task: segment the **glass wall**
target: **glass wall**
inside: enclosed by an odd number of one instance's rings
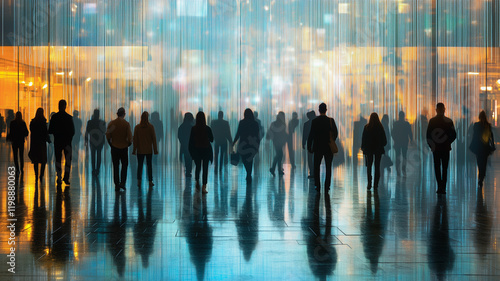
[[[414,127],[417,144],[421,143],[420,121],[423,115],[430,119],[436,102],[445,102],[448,116],[454,119],[461,139],[467,141],[468,127],[483,108],[497,127],[498,102],[500,95],[500,2],[492,0],[181,0],[0,0],[2,12],[2,46],[0,52],[0,87],[3,92],[0,109],[3,116],[10,110],[23,112],[25,120],[30,120],[39,106],[50,112],[56,111],[58,101],[63,98],[68,99],[70,112],[77,111],[85,122],[97,107],[107,122],[113,118],[118,107],[127,107],[129,120],[135,124],[143,110],[159,112],[164,130],[173,140],[161,143],[164,152],[176,150],[175,132],[183,112],[196,112],[201,108],[211,117],[222,109],[229,118],[234,131],[245,107],[258,110],[264,125],[268,126],[278,111],[285,111],[288,120],[294,110],[302,116],[323,101],[329,105],[329,114],[336,118],[346,156],[352,155],[353,122],[366,117],[373,111],[388,115],[392,121],[402,109]]]

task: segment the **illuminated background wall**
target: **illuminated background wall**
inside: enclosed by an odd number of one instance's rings
[[[257,108],[266,127],[280,109],[286,112],[288,119],[295,110],[300,116],[323,100],[329,104],[329,113],[338,120],[341,138],[347,154],[351,154],[353,121],[374,111],[395,118],[399,110],[404,110],[418,133],[418,117],[423,111],[429,118],[437,101],[445,102],[449,115],[456,121],[460,137],[467,138],[465,129],[483,108],[496,126],[500,91],[500,1],[494,0],[269,0],[48,0],[2,0],[2,45],[0,53],[0,111],[4,117],[7,109],[20,110],[29,121],[39,106],[49,112],[56,111],[58,99],[68,99],[70,111],[78,110],[85,124],[95,108],[100,108],[107,122],[114,117],[117,107],[124,106],[130,110],[132,123],[136,123],[142,110],[159,111],[166,134],[176,128],[180,113],[201,108],[212,117],[221,108],[229,116],[234,131],[245,107]],[[175,142],[163,142],[163,151],[175,150]]]

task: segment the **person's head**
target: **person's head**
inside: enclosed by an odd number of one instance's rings
[[[381,120],[381,123],[384,124],[388,125],[389,123],[389,118],[388,114],[384,114]]]
[[[148,125],[149,123],[149,113],[146,111],[144,111],[141,116],[140,125],[143,126],[143,127]]]
[[[194,117],[192,113],[190,112],[186,112],[184,116],[184,118],[183,122],[187,122],[192,123],[194,119]]]
[[[254,120],[254,114],[250,108],[246,108],[248,109],[245,109],[244,114],[244,119],[253,120]]]
[[[285,113],[282,111],[280,111],[277,115],[276,120],[280,122],[285,123]]]
[[[63,99],[59,101],[58,107],[60,112],[64,112],[65,111],[67,106],[67,102]]]
[[[405,113],[402,111],[400,111],[399,114],[399,120],[405,120]]]
[[[368,127],[372,128],[378,126],[382,126],[382,125],[380,121],[379,117],[377,113],[373,112],[374,113],[371,113],[368,124]]]
[[[18,112],[16,112],[15,116],[15,120],[18,121],[22,121],[22,114],[19,110]]]
[[[93,116],[92,114],[92,119],[99,119],[100,113],[99,109],[94,109]]]
[[[124,118],[125,116],[125,109],[122,107],[120,107],[117,112],[117,116],[121,118]]]
[[[438,103],[436,106],[436,113],[439,115],[444,115],[445,111],[445,107],[443,103]]]
[[[78,117],[79,115],[79,111],[75,110],[73,112],[73,117]]]
[[[325,115],[327,111],[327,105],[325,103],[321,103],[319,106],[319,112],[321,115]]]
[[[204,112],[201,111],[197,113],[196,118],[196,122],[195,126],[206,126],[206,120]]]
[[[151,115],[151,120],[159,120],[159,112],[155,111],[156,112],[152,112]]]
[[[257,111],[254,111],[254,114],[253,112],[255,119],[257,119],[259,114],[258,113]]]
[[[223,119],[223,115],[224,115],[223,111],[219,111],[218,114],[218,119]]]
[[[488,123],[486,114],[484,110],[482,110],[479,114],[479,120],[481,123],[486,124]]]
[[[315,110],[314,112],[313,110],[308,112],[307,113],[306,115],[309,120],[311,120],[315,118],[316,116]]]
[[[292,115],[292,119],[298,119],[298,113],[297,112],[293,112]]]
[[[45,119],[44,114],[44,109],[40,107],[41,108],[39,108],[36,110],[35,119]]]

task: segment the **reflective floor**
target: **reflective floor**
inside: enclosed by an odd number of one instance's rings
[[[228,166],[220,175],[209,174],[208,195],[201,195],[194,187],[194,182],[184,179],[180,163],[155,166],[155,186],[151,191],[144,182],[142,188],[138,188],[136,179],[129,177],[126,191],[117,195],[112,184],[111,164],[105,163],[98,178],[92,178],[83,158],[73,165],[70,189],[64,185],[59,192],[54,184],[54,168],[49,169],[50,176],[40,185],[36,185],[31,164],[26,163],[26,173],[18,185],[15,216],[16,235],[15,274],[8,272],[7,256],[10,252],[7,209],[7,171],[6,150],[2,147],[0,206],[0,247],[3,258],[0,279],[27,280],[89,280],[307,280],[320,279],[351,280],[374,279],[405,280],[500,280],[500,274],[500,191],[496,188],[500,175],[500,159],[492,159],[483,190],[477,190],[474,163],[458,164],[452,159],[448,195],[436,196],[431,163],[428,155],[416,163],[409,163],[406,177],[397,177],[395,170],[385,172],[379,191],[367,191],[365,168],[359,164],[347,163],[334,169],[334,185],[329,194],[317,193],[310,183],[301,164],[293,174],[287,164],[283,179],[269,175],[267,161],[260,161],[252,184],[246,184],[243,168]]]

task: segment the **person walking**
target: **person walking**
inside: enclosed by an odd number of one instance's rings
[[[311,129],[312,120],[317,117],[315,111],[309,111],[311,112],[307,112],[306,116],[309,120],[304,123],[303,128],[302,145],[303,149],[306,149],[307,142]],[[308,178],[310,179],[314,178],[314,170],[313,153],[307,151],[307,161],[309,173]]]
[[[445,107],[443,103],[438,103],[436,107],[436,116],[430,119],[428,125],[426,134],[427,142],[433,154],[435,174],[438,186],[437,194],[446,194],[447,173],[451,148],[451,144],[456,140],[456,133],[453,121],[445,116]]]
[[[192,113],[189,112],[185,113],[183,123],[179,126],[178,131],[178,139],[180,143],[180,161],[184,160],[185,172],[185,177],[190,179],[192,171],[192,163],[193,161],[189,151],[189,140],[191,132],[193,125],[194,117]]]
[[[488,121],[485,111],[481,111],[479,115],[479,122],[474,123],[473,128],[473,132],[472,139],[471,143],[469,147],[472,152],[476,155],[477,164],[478,168],[478,187],[482,189],[486,171],[488,158],[495,150],[495,144],[493,135],[491,125]]]
[[[252,179],[252,173],[254,157],[258,154],[260,144],[261,136],[261,129],[258,123],[255,119],[254,114],[251,109],[247,108],[244,112],[244,117],[239,123],[236,134],[234,138],[232,146],[234,146],[238,141],[237,151],[245,168],[246,172],[246,179],[249,183]]]
[[[215,143],[215,167],[214,167],[216,175],[220,169],[221,172],[224,165],[224,161],[227,156],[227,146],[228,148],[227,142],[232,143],[232,138],[230,129],[229,122],[223,119],[223,115],[224,115],[223,111],[218,111],[218,119],[211,122],[211,128],[213,132]],[[220,154],[220,159],[218,158]]]
[[[146,111],[142,113],[141,118],[140,124],[136,125],[134,129],[133,142],[133,150],[132,154],[137,156],[138,163],[137,172],[137,178],[139,188],[141,183],[144,160],[146,158],[148,181],[149,179],[149,186],[151,189],[154,185],[153,181],[152,164],[152,157],[153,151],[156,156],[158,154],[157,143],[156,135],[154,126],[148,121],[149,113]]]
[[[373,185],[374,189],[378,189],[378,187],[380,176],[380,169],[381,157],[385,152],[383,147],[387,144],[387,140],[384,129],[380,121],[377,113],[371,113],[368,124],[366,124],[363,130],[361,148],[365,157],[366,164],[367,170],[367,175],[368,183],[367,188],[369,191],[372,187],[372,168],[373,162],[375,167]]]
[[[289,121],[288,126],[288,133],[287,146],[289,154],[289,159],[292,170],[295,169],[295,161],[294,140],[294,135],[295,131],[299,124],[298,113],[293,111],[292,115],[292,119]]]
[[[115,187],[115,191],[118,192],[122,189],[125,190],[127,176],[128,158],[128,148],[132,143],[132,134],[129,122],[124,119],[126,113],[124,107],[120,107],[117,112],[117,118],[109,122],[106,133],[106,138],[111,148],[111,152],[113,167],[113,175]],[[121,175],[120,172],[120,162],[121,164]]]
[[[10,122],[9,131],[8,135],[7,140],[11,142],[14,160],[16,172],[16,176],[21,176],[24,172],[24,147],[25,139],[29,133],[25,122],[22,118],[22,114],[19,110],[15,115],[15,119]]]
[[[90,143],[91,162],[92,170],[92,175],[98,176],[100,171],[102,152],[106,138],[105,136],[106,132],[106,122],[100,119],[100,113],[99,109],[95,109],[93,113],[92,117],[87,123],[85,134],[85,147],[88,147]]]
[[[392,138],[394,141],[394,148],[396,152],[396,166],[397,176],[401,175],[406,176],[407,153],[408,149],[409,142],[411,142],[413,138],[413,135],[410,123],[405,120],[405,114],[402,110],[399,113],[399,119],[393,124],[392,133]],[[400,162],[402,157],[402,163]]]
[[[64,100],[60,100],[58,105],[59,111],[51,117],[48,133],[54,135],[54,152],[56,163],[57,185],[61,184],[62,167],[61,162],[62,158],[62,154],[64,151],[65,161],[65,168],[63,180],[67,186],[70,184],[69,179],[71,167],[72,155],[72,139],[75,133],[75,130],[72,116],[65,112],[68,103]]]
[[[199,190],[199,178],[201,169],[203,168],[202,187],[202,192],[207,194],[208,170],[209,162],[213,162],[213,152],[211,144],[214,139],[212,131],[208,125],[207,127],[206,121],[205,114],[201,111],[197,113],[195,126],[192,127],[190,136],[189,141],[189,151],[196,165],[195,174],[196,186]]]
[[[31,146],[28,155],[34,165],[35,180],[37,181],[39,179],[42,183],[43,181],[44,174],[47,161],[47,147],[46,142],[51,143],[48,133],[47,124],[47,120],[44,116],[44,112],[43,108],[38,108],[36,112],[35,117],[30,123],[30,128],[31,136],[30,134]]]
[[[313,120],[312,119],[311,130],[308,137],[307,146],[309,152],[315,154],[313,155],[314,161],[314,172],[315,186],[318,193],[321,189],[320,176],[320,166],[323,158],[325,159],[326,173],[324,188],[326,194],[330,189],[332,168],[333,152],[330,146],[331,142],[335,142],[338,137],[338,130],[334,119],[327,116],[326,114],[327,110],[327,106],[324,102],[319,105],[319,111],[320,115]]]
[[[387,143],[384,148],[385,152],[387,152],[387,153],[383,155],[381,161],[381,166],[383,172],[386,168],[390,173],[391,169],[392,168],[390,168],[393,164],[388,154],[391,148],[391,133],[389,127],[389,118],[388,114],[384,114],[381,120],[382,126],[383,126],[387,142]]]
[[[278,172],[279,176],[283,176],[284,172],[282,164],[284,155],[283,150],[288,138],[287,129],[284,112],[280,111],[277,116],[275,121],[271,123],[270,127],[267,133],[266,137],[268,140],[272,140],[275,151],[275,154],[270,170],[270,172],[274,178],[276,167],[278,167]]]
[[[79,155],[80,145],[82,134],[82,127],[83,123],[81,119],[79,117],[79,111],[75,110],[73,112],[73,120],[75,131],[72,142],[72,156],[74,162],[78,163],[79,159]]]

